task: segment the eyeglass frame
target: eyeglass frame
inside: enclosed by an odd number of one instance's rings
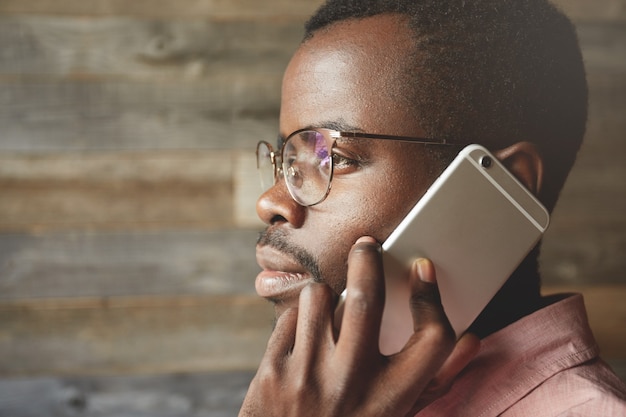
[[[328,128],[301,128],[293,132],[286,137],[278,151],[274,151],[273,146],[267,141],[261,140],[257,143],[256,150],[257,169],[260,171],[259,148],[262,144],[268,148],[270,160],[273,170],[273,184],[264,191],[268,190],[278,182],[280,176],[284,176],[283,167],[283,155],[286,143],[293,137],[303,132],[312,131],[320,133],[325,136],[321,131],[327,131],[329,136],[333,141],[329,149],[329,154],[331,158],[330,170],[328,184],[326,191],[319,201],[311,204],[305,204],[299,201],[294,195],[286,182],[286,186],[292,199],[301,206],[310,207],[319,204],[325,200],[331,189],[334,170],[334,162],[332,158],[333,152],[338,138],[361,138],[366,139],[389,140],[427,145],[448,146],[465,146],[465,144],[451,143],[443,139],[377,134],[357,132],[358,131],[341,131]],[[275,161],[280,156],[280,168]]]

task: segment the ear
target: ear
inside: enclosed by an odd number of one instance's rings
[[[543,178],[543,160],[535,145],[526,141],[516,143],[504,149],[499,150],[493,153],[520,182],[526,186],[534,195],[538,195],[541,190]]]

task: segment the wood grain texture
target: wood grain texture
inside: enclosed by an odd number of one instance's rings
[[[246,22],[227,22],[166,20],[145,20],[125,18],[80,18],[5,16],[0,15],[0,76],[43,77],[57,76],[81,78],[113,77],[130,79],[155,80],[166,78],[182,81],[205,79],[222,75],[237,76],[240,80],[260,74],[271,74],[280,78],[287,62],[301,40],[303,32],[302,23],[297,21],[267,23],[258,21]]]
[[[273,0],[269,2],[261,2],[254,0],[185,0],[173,2],[168,0],[135,0],[131,2],[120,0],[92,0],[88,2],[77,0],[3,0],[0,4],[0,13],[9,14],[32,14],[86,16],[122,16],[145,17],[199,19],[211,18],[216,19],[241,20],[257,19],[305,19],[321,4],[322,0]]]
[[[66,417],[70,416],[99,417],[229,417],[237,415],[253,373],[249,372],[213,372],[209,373],[141,375],[127,376],[122,375],[91,377],[45,377],[0,379],[0,415],[15,417]]]
[[[212,149],[253,148],[257,138],[273,139],[276,135],[280,88],[283,69],[301,37],[301,24],[224,23],[110,19],[89,19],[0,17],[0,144],[0,151],[52,151],[197,148]]]
[[[102,233],[86,232],[49,233],[32,235],[18,234],[0,234],[0,300],[39,300],[59,298],[159,295],[254,295],[254,280],[259,270],[255,260],[255,245],[257,234],[255,230],[223,229],[210,231],[107,232]]]
[[[7,231],[29,230],[34,231],[84,229],[129,230],[233,227],[236,220],[233,215],[233,184],[232,171],[238,154],[225,151],[207,151],[145,152],[114,152],[11,155],[0,153],[0,191],[3,197],[0,201],[0,230]]]
[[[161,82],[152,84],[120,81],[87,82],[67,81],[47,81],[0,85],[0,151],[11,152],[80,151],[85,150],[188,149],[250,149],[252,153],[258,137],[273,140],[277,135],[276,131],[278,109],[279,79],[263,80],[247,79],[238,84],[226,75],[205,83]]]
[[[24,300],[0,304],[0,321],[4,324],[0,330],[0,375],[53,374],[57,375],[153,372],[195,372],[225,370],[251,370],[257,367],[269,336],[273,314],[268,302],[256,297],[223,295],[204,297],[154,297]]]

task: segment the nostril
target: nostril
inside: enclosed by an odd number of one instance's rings
[[[287,222],[287,219],[281,215],[274,215],[270,220],[270,224],[273,225]]]

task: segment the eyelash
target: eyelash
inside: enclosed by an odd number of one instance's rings
[[[333,152],[332,154],[334,169],[339,170],[350,167],[357,167],[361,165],[361,161],[357,159],[351,158],[344,155]]]

